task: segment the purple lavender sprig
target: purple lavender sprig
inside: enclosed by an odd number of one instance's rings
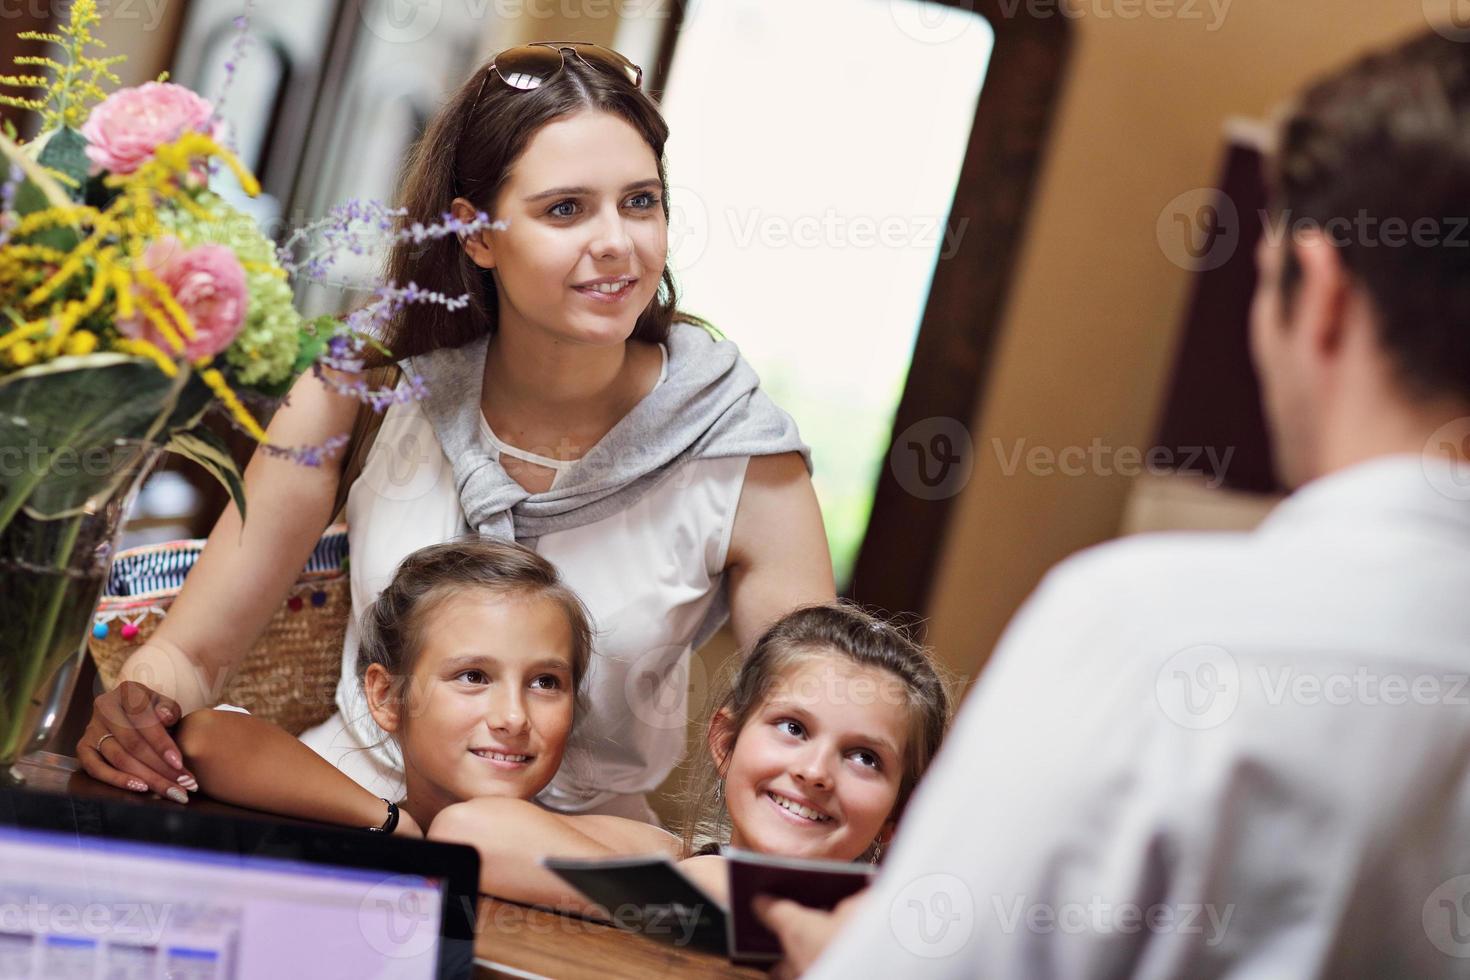
[[[204,131],[210,132],[216,120],[222,119],[221,113],[238,67],[251,40],[249,33],[250,16],[255,0],[246,0],[244,13],[234,18],[233,25],[237,30],[228,60],[224,63],[225,75],[218,94],[213,101],[213,107]],[[233,153],[238,153],[238,148],[232,128],[226,126],[225,145]],[[224,167],[216,158],[210,158],[208,165],[210,177],[219,175]]]
[[[4,244],[10,237],[10,231],[19,218],[14,210],[14,198],[19,185],[25,180],[25,174],[18,163],[12,162],[9,167],[7,179],[0,186],[0,244]]]
[[[344,382],[326,373],[325,368],[330,367],[319,362],[313,366],[314,375],[340,394],[352,397],[372,407],[374,411],[381,412],[393,405],[420,400],[427,395],[427,386],[422,376],[414,375],[407,379],[407,386],[402,388],[385,388],[371,389],[360,376],[355,382]]]
[[[277,250],[277,257],[283,268],[294,275],[299,274],[328,285],[328,272],[344,250],[363,256],[384,237],[389,245],[411,240],[416,244],[454,234],[461,238],[485,229],[503,230],[509,226],[506,221],[493,221],[481,210],[471,221],[462,221],[446,210],[438,222],[425,225],[421,221],[394,231],[395,219],[407,216],[407,208],[389,208],[375,200],[362,200],[354,198],[333,208],[327,216],[297,229]],[[299,260],[295,256],[296,246],[318,234],[322,243]]]
[[[387,353],[376,338],[384,334],[386,326],[405,306],[416,303],[436,303],[453,312],[469,306],[470,295],[449,296],[411,282],[401,287],[391,282],[374,287],[372,300],[332,327],[333,317],[320,318],[331,333],[312,366],[313,375],[340,394],[350,396],[380,412],[394,405],[423,399],[429,391],[422,376],[411,375],[394,388],[372,388],[362,376],[368,347]],[[389,209],[378,202],[353,199],[332,209],[327,217],[296,230],[277,250],[278,259],[287,271],[320,278],[334,253],[345,247],[360,254],[366,248],[359,225],[370,224],[379,232],[392,230],[395,219],[406,214],[406,209]],[[451,234],[464,236],[485,228],[508,228],[505,222],[492,222],[483,211],[470,221],[460,221],[447,211],[442,222],[425,226],[418,222],[392,233],[392,241],[423,241]],[[263,442],[262,449],[270,456],[290,459],[301,465],[316,466],[336,456],[351,437],[339,434],[320,445],[289,447]],[[295,246],[319,231],[327,245],[298,264],[292,257]],[[353,380],[345,380],[337,374],[357,375]]]
[[[262,450],[272,457],[289,459],[298,464],[314,468],[335,457],[350,441],[350,434],[339,434],[328,439],[319,446],[283,447],[268,443],[261,444]]]
[[[389,208],[380,201],[353,198],[333,207],[326,216],[296,229],[277,249],[277,257],[283,268],[294,275],[304,270],[310,278],[320,278],[331,263],[332,257],[344,247],[356,254],[364,254],[368,247],[367,237],[374,234],[391,231],[395,218],[407,215],[407,208]],[[294,254],[297,245],[318,234],[326,241],[326,247],[297,261]],[[371,225],[367,230],[353,227],[360,224]]]
[[[388,282],[375,288],[373,301],[349,314],[345,321],[346,335],[351,338],[347,346],[328,344],[326,357],[346,360],[362,350],[362,344],[371,342],[368,338],[380,337],[387,323],[406,305],[419,302],[436,303],[453,312],[468,306],[470,300],[468,294],[450,297],[436,291],[423,289],[411,281],[403,288]],[[352,370],[349,363],[333,365],[344,370]]]
[[[271,457],[289,459],[301,465],[318,468],[324,462],[335,458],[350,441],[351,437],[349,433],[342,433],[329,438],[319,445],[291,446],[283,446],[267,442],[258,443],[260,450]],[[248,431],[234,419],[230,413],[221,413],[233,429],[248,435]]]
[[[344,327],[347,332],[337,334],[329,339],[323,352],[317,356],[316,364],[339,371],[350,373],[359,373],[364,369],[363,352],[370,347],[390,357],[392,353],[373,339],[371,335]],[[380,329],[382,324],[374,322],[373,329]],[[356,311],[348,319],[358,315]]]
[[[368,347],[384,350],[375,338],[382,335],[386,324],[407,305],[415,303],[436,303],[451,311],[462,309],[469,304],[468,294],[450,297],[436,291],[424,289],[411,282],[402,288],[390,283],[376,287],[372,301],[349,314],[340,331],[329,338],[313,366],[314,375],[340,393],[356,398],[380,411],[393,404],[422,399],[428,392],[422,378],[416,375],[408,378],[406,386],[401,389],[370,389],[364,380],[343,381],[326,372],[331,371],[360,375],[364,366],[364,353]]]

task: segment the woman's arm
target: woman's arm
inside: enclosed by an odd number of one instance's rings
[[[196,774],[201,790],[215,799],[276,814],[359,828],[382,826],[388,811],[382,801],[296,738],[272,723],[241,712],[204,709],[186,715],[175,733],[187,766]],[[402,809],[396,834],[423,836],[412,817]]]
[[[737,511],[726,565],[733,632],[740,648],[747,651],[767,626],[797,606],[835,600],[835,584],[822,516],[812,483],[799,453],[751,457]]]
[[[453,805],[441,811],[428,829],[428,839],[473,845],[481,855],[480,891],[525,904],[541,905],[563,912],[598,915],[601,909],[540,863],[543,857],[596,858],[650,854],[679,857],[678,838],[661,829],[639,821],[604,815],[566,815],[543,809],[529,800],[485,797]]]
[[[165,728],[196,709],[216,703],[232,668],[248,651],[285,598],[328,522],[341,469],[337,460],[313,469],[257,451],[244,474],[249,520],[243,523],[235,505],[227,505],[177,599],[155,634],[124,663],[118,686],[96,699],[92,718],[77,746],[79,760],[90,775],[111,785],[135,789],[141,784],[162,795],[182,774],[175,743]],[[282,446],[318,445],[350,428],[358,405],[309,374],[299,380],[267,429],[271,442]],[[108,734],[113,735],[99,752],[95,746]]]

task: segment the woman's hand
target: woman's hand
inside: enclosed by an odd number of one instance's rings
[[[123,681],[114,689],[95,698],[92,717],[77,744],[76,754],[85,771],[95,779],[113,786],[138,792],[150,791],[182,803],[187,803],[186,791],[197,791],[198,785],[193,775],[185,769],[180,749],[167,729],[181,719],[181,712],[177,702],[136,681]]]

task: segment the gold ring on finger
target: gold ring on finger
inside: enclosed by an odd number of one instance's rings
[[[108,739],[117,737],[112,733],[107,733],[101,737],[93,748],[100,754],[103,743]]]

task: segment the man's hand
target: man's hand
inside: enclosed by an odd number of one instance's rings
[[[841,928],[857,911],[867,890],[857,893],[842,901],[830,912],[809,908],[791,900],[761,895],[754,898],[753,907],[760,920],[779,938],[785,958],[772,970],[771,976],[780,980],[797,977],[810,968]]]

